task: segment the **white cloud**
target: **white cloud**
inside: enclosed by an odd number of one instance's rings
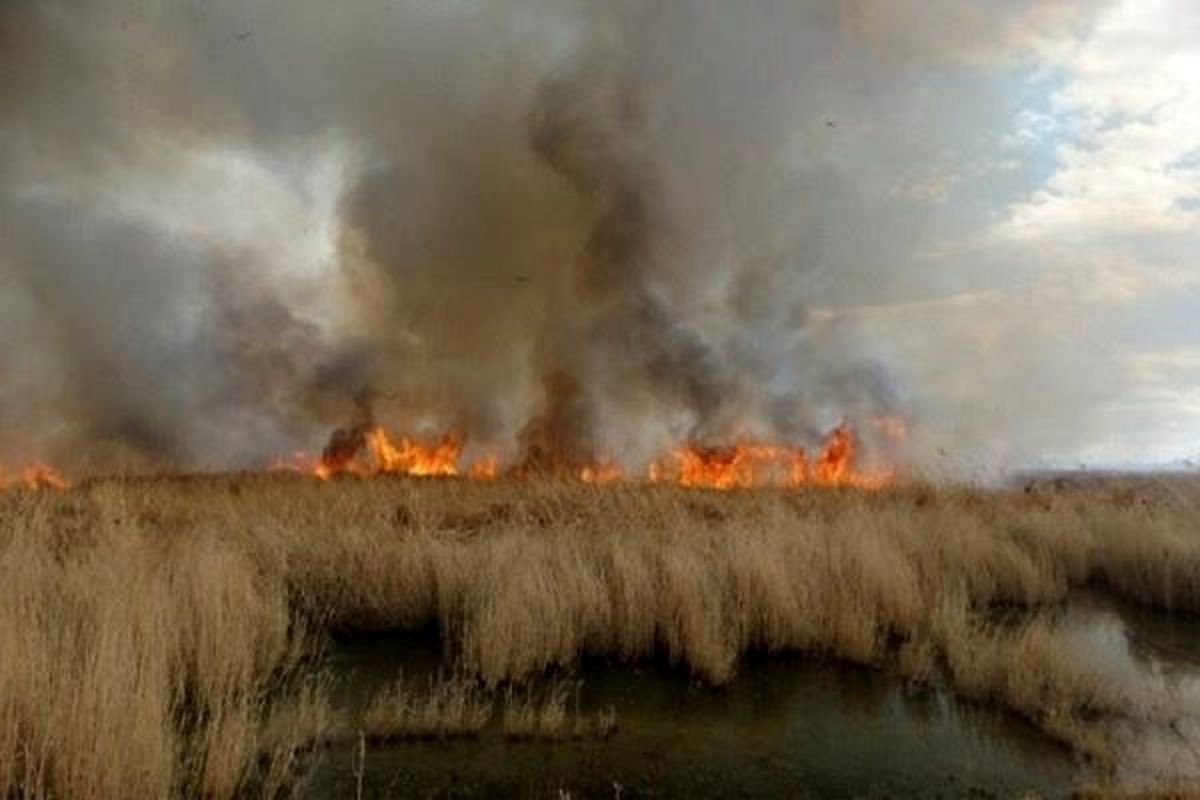
[[[940,203],[949,213],[973,192],[994,214],[991,222],[951,235],[932,234],[916,245],[916,258],[941,277],[942,294],[932,280],[922,301],[846,311],[873,340],[887,342],[896,365],[946,450],[988,448],[1009,463],[1153,464],[1196,455],[1200,443],[1200,331],[1200,279],[1200,5],[1186,0],[1117,0],[1086,31],[1061,28],[1056,36],[1024,41],[1037,61],[1026,73],[1025,107],[1012,113],[1010,129],[996,137],[989,155],[998,164],[1017,160],[1037,183],[1006,203],[990,184],[1004,175],[980,170],[976,181],[968,164],[909,164],[906,199]]]
[[[1200,212],[1192,204],[1199,190],[1195,171],[1185,167],[1200,149],[1200,8],[1187,0],[1123,0],[1104,15],[1090,35],[1062,54],[1057,66],[1064,72],[1064,86],[1052,97],[1053,123],[1033,109],[1020,114],[1008,141],[1040,140],[1058,132],[1057,170],[1034,194],[1012,206],[993,233],[1000,239],[1032,240],[1067,236],[1081,240],[1118,235],[1200,232]]]

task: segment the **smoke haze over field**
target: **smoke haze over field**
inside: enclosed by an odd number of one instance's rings
[[[1189,77],[1200,60],[1200,12],[1179,2],[773,2],[262,2],[102,3],[13,0],[0,14],[0,458],[43,455],[80,468],[120,465],[235,466],[314,447],[363,408],[394,429],[428,433],[452,427],[515,458],[615,456],[639,464],[680,439],[720,442],[744,434],[813,443],[839,419],[903,413],[918,431],[910,458],[931,469],[970,470],[1081,460],[1159,462],[1200,452],[1200,155],[1200,92]]]

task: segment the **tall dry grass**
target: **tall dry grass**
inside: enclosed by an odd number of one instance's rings
[[[361,729],[367,739],[373,741],[433,738],[443,739],[476,736],[487,725],[492,715],[492,699],[476,682],[462,675],[445,678],[439,675],[436,679],[431,678],[424,691],[406,684],[402,676],[374,697],[363,714]]]
[[[296,664],[304,640],[289,607],[284,575],[243,547],[231,546],[213,533],[194,530],[184,537],[133,522],[126,492],[108,487],[86,497],[5,496],[0,539],[0,797],[231,797],[252,787],[266,794],[287,789],[296,776],[290,767],[312,731],[296,722],[318,723],[324,699],[310,691],[302,692],[291,712],[301,715],[284,727],[277,721],[270,697],[282,675]]]
[[[481,685],[479,681],[463,674],[445,676],[438,674],[421,687],[405,681],[403,675],[374,695],[362,715],[359,729],[364,740],[375,743],[409,739],[444,739],[477,737],[494,720],[497,705],[501,707],[500,719],[502,734],[509,740],[559,741],[570,738],[607,738],[616,730],[616,711],[610,707],[591,714],[580,712],[577,694],[573,711],[567,707],[571,689],[579,686],[563,679],[554,680],[545,686],[508,686],[502,695]]]
[[[466,669],[490,686],[597,656],[619,661],[664,658],[715,684],[729,681],[745,651],[801,651],[895,671],[914,680],[940,681],[970,697],[1006,705],[1093,756],[1106,754],[1103,719],[1137,713],[1139,703],[1060,647],[1051,628],[1040,623],[1014,634],[987,627],[982,612],[996,605],[1038,606],[1063,600],[1073,587],[1093,585],[1132,601],[1178,611],[1200,612],[1200,480],[1118,481],[1009,490],[916,486],[875,493],[824,490],[705,492],[661,486],[593,486],[549,481],[341,480],[325,484],[279,477],[97,482],[66,493],[0,493],[0,796],[235,795],[296,763],[301,740],[280,743],[268,723],[271,692],[300,656],[312,631],[438,627]],[[325,715],[316,699],[303,716],[319,727]]]

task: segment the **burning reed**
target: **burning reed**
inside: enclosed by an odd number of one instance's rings
[[[517,462],[504,469],[507,477],[574,479],[589,483],[636,482],[665,483],[687,487],[726,489],[738,488],[823,486],[830,487],[882,488],[897,482],[893,468],[862,466],[855,431],[846,421],[833,428],[814,454],[793,443],[742,439],[726,445],[682,443],[652,461],[642,475],[627,470],[613,458],[589,456],[567,456],[554,447],[531,447]],[[464,436],[453,431],[428,441],[401,435],[395,438],[384,427],[370,422],[336,430],[319,458],[302,452],[272,461],[270,471],[296,473],[326,480],[338,475],[373,476],[448,477],[463,476],[476,480],[495,480],[501,473],[497,456],[491,452],[466,460]],[[871,420],[895,444],[907,436],[906,424],[898,417],[879,417]]]
[[[1087,755],[1119,761],[1115,721],[1145,717],[1159,707],[1099,674],[1058,642],[1053,627],[1037,620],[1018,632],[994,630],[984,612],[997,605],[1036,607],[1061,602],[1072,588],[1090,584],[1137,603],[1179,611],[1200,612],[1200,542],[1195,533],[1200,483],[1186,479],[1031,487],[1023,491],[914,486],[871,492],[819,489],[707,492],[669,486],[518,480],[340,479],[322,483],[283,475],[95,482],[62,493],[0,492],[0,796],[160,796],[185,792],[225,798],[259,785],[285,786],[330,722],[320,692],[308,692],[304,708],[271,708],[272,695],[321,631],[437,627],[464,670],[485,687],[519,681],[596,656],[624,663],[652,657],[680,665],[714,685],[733,679],[742,653],[796,651],[879,668],[1011,708]],[[477,721],[472,699],[449,692],[439,703]],[[280,714],[307,721],[281,737]]]

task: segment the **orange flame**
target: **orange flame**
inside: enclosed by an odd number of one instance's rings
[[[363,433],[361,448],[363,452],[339,453],[335,456],[314,457],[301,451],[276,460],[268,467],[273,471],[298,472],[326,480],[336,475],[347,474],[365,477],[380,474],[441,477],[450,477],[465,474],[471,478],[481,480],[494,478],[499,470],[496,455],[490,453],[467,464],[465,470],[459,470],[464,441],[458,433],[450,432],[432,441],[424,441],[406,436],[395,439],[381,426],[376,426]]]
[[[610,483],[624,478],[624,471],[618,464],[610,460],[600,460],[592,464],[586,465],[580,469],[578,475],[579,479],[585,482],[599,484]]]
[[[453,476],[458,474],[458,463],[462,448],[461,438],[454,434],[447,434],[428,446],[404,436],[394,443],[382,427],[377,427],[366,433],[367,446],[377,466],[377,472],[422,476]]]
[[[734,445],[713,447],[690,444],[680,447],[666,459],[661,459],[651,466],[650,480],[672,481],[682,486],[725,489],[788,482],[793,474],[805,472],[805,455],[803,449],[760,442],[742,442]]]
[[[41,461],[34,461],[14,472],[9,472],[0,467],[0,489],[19,488],[25,488],[31,490],[64,490],[69,488],[69,483],[59,471]]]
[[[470,464],[467,471],[467,475],[471,478],[477,480],[490,480],[496,477],[498,470],[498,458],[493,454],[489,453]]]
[[[891,472],[863,470],[855,466],[856,450],[853,433],[849,425],[842,423],[831,432],[816,459],[810,462],[804,448],[766,442],[746,441],[731,446],[709,447],[692,444],[682,446],[665,459],[660,459],[650,466],[649,477],[651,481],[672,481],[682,486],[724,489],[764,486],[853,486],[861,488],[879,488],[894,481],[894,477]]]
[[[846,486],[868,489],[880,488],[896,482],[892,471],[864,469],[857,465],[857,445],[852,428],[844,422],[832,430],[818,453],[810,457],[802,446],[760,441],[745,441],[727,446],[705,446],[688,443],[650,464],[646,477],[650,482],[671,483],[686,487],[725,489],[754,487]],[[463,436],[453,431],[431,441],[402,436],[394,439],[383,427],[377,426],[362,432],[357,449],[317,458],[298,453],[272,463],[271,468],[313,475],[323,480],[339,474],[366,476],[381,474],[440,477],[463,476],[477,480],[495,479],[500,472],[497,456],[493,452],[463,465]],[[620,464],[611,459],[599,459],[594,462],[569,468],[566,474],[584,482],[602,484],[625,480],[629,477]],[[902,420],[885,422],[871,421],[887,435],[907,435]],[[520,477],[526,474],[512,468],[505,474]]]

